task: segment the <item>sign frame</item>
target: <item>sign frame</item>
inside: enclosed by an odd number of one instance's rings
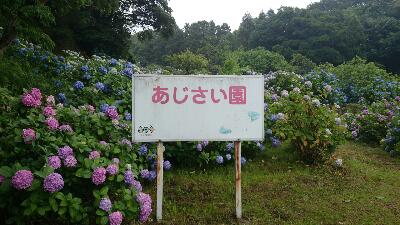
[[[261,85],[262,85],[262,90],[264,90],[264,75],[169,75],[147,74],[135,74],[132,78],[132,85],[133,83],[132,92],[132,117],[133,115],[132,124],[132,140],[137,143],[164,142],[175,142],[186,141],[190,142],[197,141],[201,141],[205,140],[200,138],[198,139],[194,138],[190,139],[161,139],[157,138],[151,139],[136,139],[135,132],[136,134],[135,126],[135,122],[136,114],[135,105],[136,101],[135,94],[136,87],[135,82],[135,77],[152,77],[156,78],[160,77],[172,77],[177,78],[182,77],[182,78],[186,77],[209,78],[229,78],[258,79],[262,79],[263,81]],[[262,124],[260,133],[262,134],[260,138],[207,138],[207,141],[222,141],[226,142],[233,141],[264,141],[265,137],[264,131],[265,129],[265,118],[264,105],[262,107],[262,112],[260,120]],[[262,100],[264,97],[264,91],[263,93]],[[263,99],[263,105],[264,101]]]

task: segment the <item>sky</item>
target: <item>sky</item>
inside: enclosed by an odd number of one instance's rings
[[[250,13],[253,17],[257,17],[261,11],[267,12],[270,8],[275,10],[283,6],[288,6],[304,8],[309,4],[314,2],[318,2],[320,0],[169,0],[169,5],[173,10],[172,14],[181,29],[187,23],[191,23],[203,20],[209,21],[212,20],[218,25],[224,23],[228,23],[232,31],[238,28],[245,13]]]

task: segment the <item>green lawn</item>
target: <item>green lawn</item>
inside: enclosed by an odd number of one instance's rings
[[[214,224],[400,224],[400,160],[389,157],[384,151],[363,145],[349,143],[340,147],[335,156],[345,159],[343,169],[336,169],[329,164],[318,167],[310,167],[299,162],[291,161],[283,149],[266,152],[256,160],[246,164],[242,169],[243,219],[239,221],[235,219],[234,174],[234,169],[233,165],[201,171],[175,170],[165,173],[164,184],[164,201],[163,224],[205,224],[209,225]],[[153,197],[155,202],[155,187],[149,187]],[[152,217],[154,222],[155,213],[155,207]]]

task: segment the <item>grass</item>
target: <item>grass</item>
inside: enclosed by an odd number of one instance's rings
[[[389,157],[386,153],[381,150],[363,145],[351,143],[347,143],[339,148],[335,156],[344,160],[343,169],[337,169],[332,166],[332,162],[318,167],[311,167],[292,160],[282,149],[266,152],[256,160],[246,164],[242,169],[242,183],[243,219],[239,220],[235,219],[234,170],[233,165],[201,171],[174,170],[165,174],[164,181],[164,194],[163,223],[158,223],[153,220],[148,224],[205,224],[209,225],[214,224],[400,224],[400,160]],[[152,196],[155,202],[155,187],[151,187]],[[154,211],[151,218],[155,217]],[[153,202],[153,207],[155,212],[155,206]]]

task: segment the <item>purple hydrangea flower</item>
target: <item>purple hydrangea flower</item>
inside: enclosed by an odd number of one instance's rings
[[[106,170],[109,175],[114,175],[118,173],[118,164],[109,164],[106,169]]]
[[[147,155],[148,151],[148,149],[146,145],[141,145],[139,149],[139,155]]]
[[[27,170],[18,170],[12,178],[12,182],[11,180],[12,185],[15,189],[20,190],[28,189],[32,185],[34,177],[31,171]]]
[[[140,176],[144,179],[149,179],[150,175],[150,173],[148,169],[144,169],[140,172]]]
[[[216,157],[216,161],[218,164],[222,164],[223,162],[223,157],[222,156],[218,156]]]
[[[94,160],[92,159],[100,158],[100,152],[95,150],[94,150],[90,152],[89,155],[89,159]]]
[[[137,192],[141,192],[142,190],[142,186],[140,182],[136,180],[133,180],[132,185],[136,190]]]
[[[150,195],[149,195],[142,192],[138,194],[137,195],[137,200],[140,206],[140,221],[143,222],[147,221],[152,211],[151,205],[152,203]]]
[[[166,159],[163,163],[163,168],[166,170],[170,170],[172,166],[171,162],[167,160]]]
[[[64,160],[64,165],[69,168],[74,167],[76,166],[77,162],[76,158],[72,155],[67,156]]]
[[[63,178],[60,174],[56,173],[51,173],[51,174],[47,176],[44,180],[43,185],[44,190],[51,193],[59,191],[63,188],[64,184],[64,182]]]
[[[73,155],[73,149],[69,146],[65,146],[63,147],[58,149],[58,156],[62,158],[63,159],[64,159],[68,156]]]
[[[95,169],[92,174],[92,181],[95,185],[99,185],[105,182],[106,178],[106,169],[103,167],[99,167]]]
[[[202,141],[201,144],[204,148],[205,147],[209,144],[209,141],[205,140],[207,141]]]
[[[355,139],[357,138],[358,134],[359,133],[355,130],[353,131],[352,132],[352,138]]]
[[[99,208],[107,212],[110,212],[112,207],[112,204],[110,199],[108,198],[103,198],[100,200],[99,207]]]
[[[130,170],[126,170],[124,173],[124,179],[125,183],[129,185],[133,185],[134,177],[133,172]]]
[[[61,167],[61,160],[59,156],[52,156],[48,157],[48,165],[54,169],[57,169]]]
[[[201,143],[199,143],[199,145],[198,143],[196,147],[197,151],[201,152],[203,147]]]
[[[108,215],[110,225],[119,225],[121,224],[123,220],[123,216],[121,212],[117,211],[115,212],[114,212],[110,214],[109,213],[109,217]]]

